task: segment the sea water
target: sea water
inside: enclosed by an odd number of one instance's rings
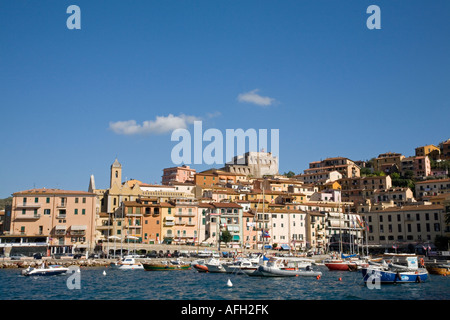
[[[450,278],[439,275],[430,275],[428,281],[421,283],[383,284],[378,287],[369,287],[364,283],[361,272],[330,271],[322,266],[315,269],[323,272],[321,278],[311,277],[290,277],[286,278],[256,277],[240,274],[200,273],[194,270],[158,271],[132,270],[118,270],[107,267],[81,268],[77,275],[79,286],[68,285],[69,277],[73,278],[75,274],[43,277],[24,277],[19,269],[0,269],[0,300],[204,300],[352,300],[450,300]],[[232,287],[226,286],[229,279],[233,283]]]

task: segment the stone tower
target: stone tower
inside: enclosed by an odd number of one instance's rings
[[[117,184],[118,187],[120,187],[122,182],[122,165],[118,162],[117,157],[114,162],[111,166],[110,179],[110,188],[112,188],[114,184]]]

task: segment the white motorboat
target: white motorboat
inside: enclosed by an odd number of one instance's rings
[[[129,256],[125,256],[124,258],[116,262],[111,263],[110,266],[113,268],[121,270],[131,270],[144,269],[142,263],[136,262],[135,258]]]
[[[322,272],[318,271],[314,271],[311,267],[311,263],[308,264],[304,262],[303,263],[298,263],[297,266],[290,264],[286,260],[285,258],[273,257],[269,259],[266,265],[260,265],[257,271],[252,274],[253,275],[263,276],[270,277],[293,277],[297,276],[314,277],[321,276]]]
[[[218,259],[212,258],[207,262],[206,261],[205,265],[207,268],[208,272],[215,273],[226,273],[225,267],[223,265],[224,263]]]
[[[69,269],[59,265],[51,265],[47,267],[35,268],[28,267],[27,269],[23,270],[22,271],[22,275],[27,276],[46,276],[57,275],[66,274]]]
[[[249,275],[253,273],[257,270],[259,265],[256,263],[252,263],[250,260],[244,259],[240,260],[239,260],[234,263],[230,264],[222,264],[225,269],[227,273],[233,273],[238,274],[240,273]]]

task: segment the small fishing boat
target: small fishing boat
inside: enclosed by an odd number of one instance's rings
[[[142,263],[136,262],[135,258],[130,256],[126,256],[122,259],[121,259],[117,262],[113,262],[109,265],[113,268],[121,270],[134,270],[143,269],[143,267]]]
[[[148,263],[143,263],[143,266],[144,270],[149,271],[161,271],[180,270],[189,270],[191,267],[191,265],[187,263],[185,264],[174,264],[170,262],[166,261],[160,261],[162,262]]]
[[[47,267],[35,268],[28,267],[27,269],[23,270],[22,271],[22,275],[27,276],[46,276],[57,275],[66,274],[69,269],[59,265],[51,265]]]
[[[372,261],[369,266],[361,269],[364,281],[365,282],[378,282],[382,284],[393,283],[418,283],[426,281],[428,278],[428,272],[424,266],[418,267],[418,260],[416,256],[406,256],[406,264],[394,264],[390,259],[390,264],[383,260],[383,262],[378,264]]]

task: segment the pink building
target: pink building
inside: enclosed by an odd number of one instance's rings
[[[165,185],[170,185],[171,182],[178,182],[185,183],[183,182],[194,180],[194,175],[196,172],[196,170],[189,167],[189,166],[184,165],[180,167],[175,167],[167,168],[163,169],[162,184]]]
[[[89,192],[42,188],[17,192],[13,194],[11,225],[11,236],[39,236],[46,237],[51,253],[69,253],[91,251],[95,248],[95,212],[96,195]]]
[[[416,177],[426,177],[431,175],[431,164],[430,159],[426,156],[417,156],[415,157],[414,158],[414,172]]]

